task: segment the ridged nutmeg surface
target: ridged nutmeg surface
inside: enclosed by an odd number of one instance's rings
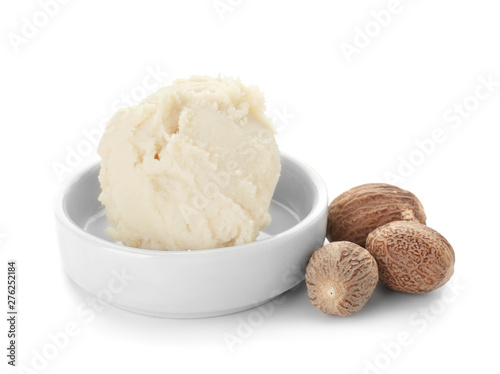
[[[422,204],[414,194],[393,185],[378,183],[371,183],[355,187],[343,193],[333,200],[329,206],[328,215],[327,238],[330,242],[341,241],[349,241],[365,247],[366,238],[370,232],[379,227],[393,221],[406,220],[426,223],[426,216]]]
[[[445,284],[450,278],[454,272],[455,255],[452,246],[441,234],[425,225],[416,222],[402,221],[396,221],[378,228],[368,235],[366,247],[376,260],[378,265],[380,280],[391,289],[408,293],[423,293],[431,291]]]
[[[306,269],[306,283],[310,300],[313,305],[324,313],[333,314],[340,316],[349,316],[363,308],[373,292],[378,282],[378,271],[376,262],[367,250],[353,243],[347,242],[337,242],[328,244],[312,254]]]

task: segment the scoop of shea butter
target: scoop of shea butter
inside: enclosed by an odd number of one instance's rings
[[[99,178],[102,190],[99,199],[103,204],[110,224],[107,234],[126,245],[141,248],[167,250],[191,250],[223,247],[251,242],[256,239],[261,229],[270,223],[269,207],[280,173],[280,156],[274,137],[274,127],[266,116],[263,96],[256,87],[246,87],[238,80],[223,78],[194,77],[187,80],[177,80],[172,85],[161,89],[144,100],[139,105],[119,110],[108,123],[98,149],[102,162]]]

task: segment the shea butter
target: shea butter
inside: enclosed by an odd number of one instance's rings
[[[263,96],[257,88],[244,86],[239,80],[227,78],[194,77],[186,80],[178,80],[154,93],[136,106],[120,109],[109,122],[99,145],[98,152],[102,159],[99,179],[102,190],[99,199],[104,206],[109,223],[108,235],[126,245],[141,248],[164,250],[194,250],[225,247],[254,241],[262,228],[270,223],[269,207],[280,173],[280,156],[274,137],[275,130],[270,120],[266,116]]]

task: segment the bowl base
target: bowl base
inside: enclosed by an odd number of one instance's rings
[[[278,295],[264,301],[249,305],[232,309],[212,311],[213,312],[193,313],[173,313],[154,311],[149,311],[137,309],[132,308],[114,303],[109,304],[113,306],[123,310],[137,314],[151,317],[173,319],[197,319],[215,317],[224,316],[241,312],[255,308],[260,306],[278,297]]]

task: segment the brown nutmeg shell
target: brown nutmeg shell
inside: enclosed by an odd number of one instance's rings
[[[327,238],[330,242],[341,241],[349,241],[365,247],[367,237],[370,232],[379,227],[393,221],[405,220],[426,223],[426,214],[420,201],[413,193],[392,185],[380,183],[371,183],[355,187],[343,193],[333,200],[329,206],[327,230]]]
[[[455,254],[451,245],[441,234],[429,227],[418,222],[402,221],[396,221],[378,228],[368,235],[365,248],[370,252],[377,262],[380,280],[391,289],[408,293],[422,293],[429,292],[444,285],[451,277],[454,271]]]
[[[307,265],[305,278],[309,297],[313,305],[324,313],[333,314],[340,316],[349,316],[363,308],[373,292],[378,282],[378,270],[376,262],[367,250],[353,243],[347,242],[334,242],[327,245],[314,252]]]

